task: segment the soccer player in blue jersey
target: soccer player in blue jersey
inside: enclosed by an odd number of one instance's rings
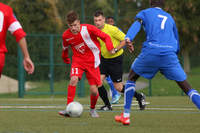
[[[149,0],[151,8],[146,9],[141,11],[137,14],[135,18],[135,22],[133,23],[125,37],[127,42],[133,41],[135,37],[140,30],[142,25],[146,33],[146,40],[143,45],[141,52],[132,64],[130,72],[125,87],[125,93],[124,110],[122,114],[118,116],[115,116],[115,120],[122,123],[124,125],[130,125],[130,112],[132,99],[135,91],[135,83],[138,78],[142,76],[148,79],[152,79],[159,70],[166,78],[170,80],[174,80],[179,86],[190,98],[195,105],[200,109],[200,94],[194,89],[190,85],[187,81],[187,77],[183,69],[180,64],[178,59],[177,54],[179,50],[179,40],[176,25],[174,20],[170,14],[162,10],[162,8],[160,8],[164,6],[164,0]]]

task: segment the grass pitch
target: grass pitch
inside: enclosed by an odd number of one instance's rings
[[[113,111],[105,112],[99,112],[100,118],[91,118],[89,114],[89,97],[83,98],[78,98],[74,100],[78,101],[83,104],[84,108],[84,112],[80,118],[66,118],[58,115],[57,111],[65,109],[65,105],[66,99],[59,98],[27,99],[28,98],[20,99],[12,99],[0,98],[0,133],[200,133],[200,111],[189,101],[188,97],[184,96],[177,96],[175,97],[147,97],[146,101],[150,103],[146,108],[146,110],[142,111],[139,110],[137,105],[132,107],[131,120],[131,125],[127,126],[124,126],[120,123],[116,123],[114,120],[114,116],[120,114],[123,109],[123,106],[114,106]],[[99,108],[99,104],[102,104],[101,99],[99,99],[97,108]],[[123,104],[123,99],[121,99],[120,104]]]

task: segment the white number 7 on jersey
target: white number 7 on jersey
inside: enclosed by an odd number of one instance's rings
[[[161,29],[164,29],[165,28],[165,24],[168,17],[162,15],[158,15],[158,17],[163,19],[161,25]]]
[[[2,31],[3,27],[4,16],[2,12],[0,10],[0,33]]]

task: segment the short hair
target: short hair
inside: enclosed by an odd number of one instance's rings
[[[104,16],[104,15],[103,11],[99,10],[98,10],[94,13],[94,17]]]
[[[78,15],[75,11],[71,10],[73,11],[69,11],[67,15],[67,22],[68,24],[72,24],[74,21],[79,20],[79,16]]]
[[[112,16],[108,16],[107,15],[106,20],[111,19],[115,20],[114,19],[114,17]]]
[[[150,5],[153,7],[164,7],[164,2],[166,1],[162,0],[150,0]]]

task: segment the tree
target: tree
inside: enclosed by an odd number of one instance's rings
[[[193,47],[197,47],[199,39],[199,35],[200,23],[199,24],[200,18],[199,19],[200,13],[200,8],[199,10],[200,2],[200,1],[196,0],[181,0],[183,1],[178,0],[175,0],[171,1],[167,1],[166,7],[166,11],[167,10],[171,13],[175,20],[178,28],[180,38],[181,52],[184,58],[184,69],[186,73],[190,72],[190,60],[189,56],[191,51]]]

